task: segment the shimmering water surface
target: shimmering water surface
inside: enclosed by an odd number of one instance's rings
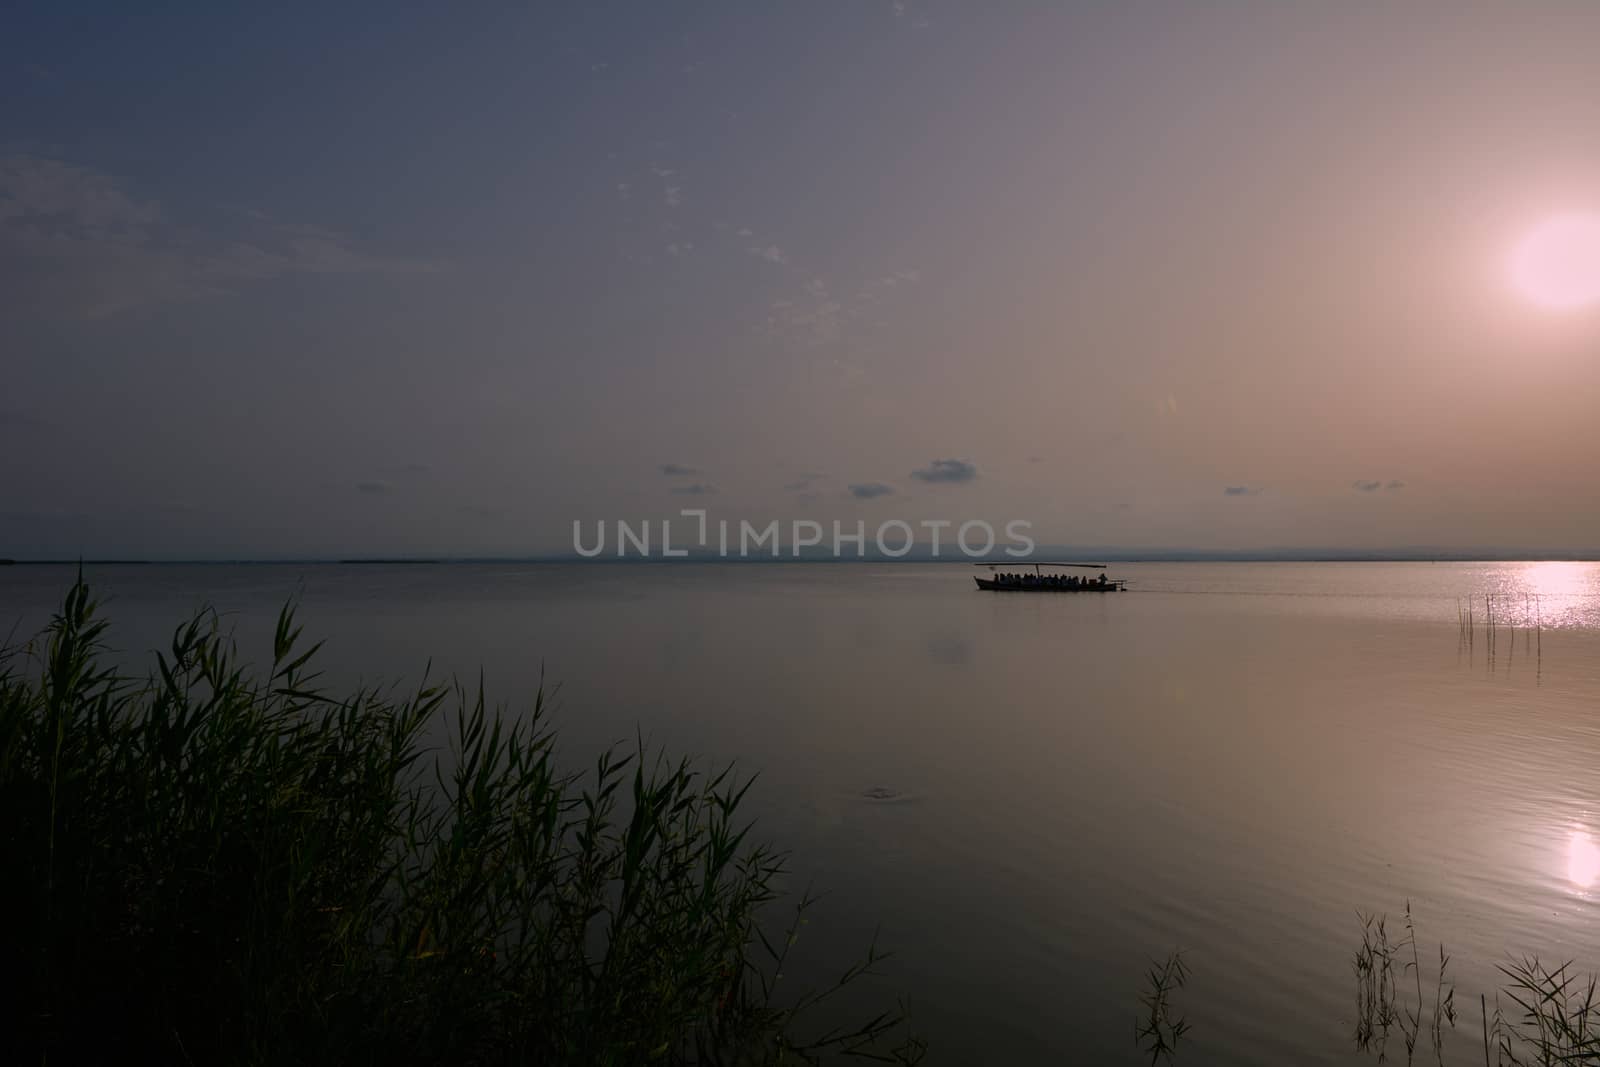
[[[561,687],[557,722],[573,762],[638,731],[657,744],[762,772],[751,803],[764,835],[792,849],[795,881],[831,891],[806,929],[794,981],[841,966],[874,935],[896,954],[873,995],[904,993],[938,1063],[1137,1062],[1132,1033],[1140,971],[1149,958],[1183,947],[1194,974],[1178,1005],[1193,1027],[1179,1063],[1357,1063],[1352,1047],[1357,910],[1402,912],[1409,899],[1428,955],[1447,944],[1463,1019],[1447,1045],[1460,1063],[1479,1056],[1477,993],[1494,990],[1494,966],[1515,952],[1600,966],[1600,564],[1118,564],[1132,591],[1119,595],[980,594],[965,565],[303,565],[91,567],[89,579],[110,602],[114,644],[133,659],[164,643],[173,623],[204,601],[227,613],[246,654],[267,652],[272,620],[285,597],[298,593],[307,630],[328,639],[327,681],[416,680],[430,657],[436,674],[485,675],[492,696],[523,707],[543,672]],[[66,567],[0,567],[0,628],[25,634],[42,624],[72,576]],[[1459,619],[1470,595],[1476,622],[1467,643]]]

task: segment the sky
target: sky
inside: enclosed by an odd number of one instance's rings
[[[508,556],[571,550],[573,522],[658,519],[695,507],[737,521],[1027,520],[1040,543],[1240,549],[1262,546],[1600,547],[1600,303],[1529,288],[1518,255],[1541,227],[1600,215],[1600,4],[1012,4],[777,1],[757,4],[391,5],[6,5],[0,24],[0,557],[269,558],[411,555]],[[1574,241],[1550,270],[1580,291],[1600,274],[1600,242]]]

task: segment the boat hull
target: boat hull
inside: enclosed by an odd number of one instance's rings
[[[1106,593],[1123,591],[1123,586],[1118,582],[1111,582],[1102,587],[1096,584],[1080,585],[1075,587],[1038,584],[1007,583],[994,579],[975,578],[979,590],[1010,592],[1043,593]]]

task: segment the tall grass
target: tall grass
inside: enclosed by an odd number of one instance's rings
[[[258,675],[245,667],[212,613],[182,624],[146,679],[104,666],[105,625],[81,579],[29,654],[0,661],[0,941],[10,982],[0,1040],[22,1062],[506,1064],[808,1063],[846,1052],[911,1063],[922,1054],[897,1011],[804,1037],[815,1008],[882,958],[874,948],[833,987],[789,996],[780,978],[800,922],[770,923],[785,856],[753,840],[739,813],[750,782],[638,750],[602,752],[586,772],[570,774],[559,760],[542,693],[527,716],[502,717],[477,690],[426,682],[406,697],[367,688],[339,697],[323,691],[289,607],[278,618],[270,668]]]

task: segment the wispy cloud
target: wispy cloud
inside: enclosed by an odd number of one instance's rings
[[[752,254],[772,263],[781,265],[787,263],[787,258],[780,248],[775,245],[768,245],[764,247],[753,246],[749,250]]]
[[[699,469],[694,467],[676,463],[669,462],[659,465],[658,470],[661,474],[669,477],[694,476],[702,473]]]
[[[1227,486],[1222,491],[1224,496],[1233,497],[1241,497],[1258,495],[1263,492],[1263,488],[1237,485],[1235,486]]]
[[[52,510],[10,510],[0,512],[0,522],[22,524],[75,524],[93,521],[94,516],[81,512],[68,512]]]
[[[769,303],[764,331],[769,337],[810,348],[829,347],[856,336],[879,316],[881,304],[893,291],[919,282],[921,275],[917,270],[901,270],[869,279],[854,287],[853,291],[839,292],[823,277],[812,276],[795,290]],[[798,272],[787,253],[779,253],[784,258],[770,261],[781,263]],[[767,246],[770,251],[777,251],[776,246]]]
[[[0,433],[8,431],[19,432],[26,431],[30,432],[61,429],[59,424],[35,411],[18,406],[0,406]]]
[[[326,228],[274,220],[256,211],[233,212],[220,226],[202,230],[127,191],[114,176],[58,160],[26,155],[0,157],[0,269],[29,288],[29,305],[98,318],[146,305],[193,299],[238,290],[245,285],[287,275],[410,274],[437,271],[441,266],[425,260],[385,256],[363,248],[350,236]]]
[[[837,342],[840,338],[847,315],[845,305],[833,296],[823,279],[813,279],[803,287],[803,295],[792,298],[781,298],[771,302],[766,323],[767,331],[774,336],[798,341],[809,346],[826,346]]]
[[[1405,482],[1394,480],[1384,482],[1377,480],[1357,480],[1352,483],[1352,489],[1364,493],[1372,493],[1380,491],[1394,491],[1405,488]]]
[[[788,492],[802,492],[811,488],[815,482],[823,479],[825,475],[814,472],[804,472],[797,478],[782,487]]]
[[[395,485],[386,481],[365,481],[356,484],[357,492],[367,495],[384,495],[393,491]]]
[[[668,492],[677,495],[694,496],[715,495],[718,491],[714,486],[703,483],[695,483],[690,485],[673,487]]]
[[[862,483],[848,485],[848,491],[854,498],[866,500],[894,494],[893,487],[880,483]]]
[[[958,484],[970,482],[978,478],[978,470],[971,462],[955,459],[935,459],[929,466],[910,472],[912,477],[924,482],[938,484]]]

